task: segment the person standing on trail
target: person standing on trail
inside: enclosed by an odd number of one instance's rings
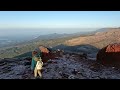
[[[35,60],[37,61],[36,66],[34,70],[34,76],[36,79],[37,75],[38,73],[39,75],[39,77],[42,78],[41,70],[42,70],[43,63],[41,57],[39,58],[34,57]]]
[[[36,79],[37,76],[37,72],[41,78],[42,77],[41,72],[41,68],[42,70],[43,63],[47,62],[51,57],[50,54],[50,52],[47,47],[45,47],[41,45],[39,47],[35,49],[32,53],[32,60],[31,65],[31,69],[34,70],[34,76]]]
[[[42,54],[39,50],[38,52],[38,49],[35,49],[32,53],[32,57],[31,68],[34,72],[34,77],[37,78],[37,74],[39,74],[40,78],[42,78],[41,70],[43,65],[42,59],[41,58]]]

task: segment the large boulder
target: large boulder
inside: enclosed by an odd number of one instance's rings
[[[50,52],[47,47],[41,46],[39,46],[40,51],[44,53],[49,53]]]
[[[43,63],[45,63],[49,60],[55,58],[55,56],[52,52],[52,50],[44,46],[39,46],[39,47],[35,49],[32,53],[32,56],[37,55],[39,51],[40,52],[41,52],[42,55],[41,56]]]
[[[103,65],[114,66],[120,67],[120,43],[117,44],[117,43],[113,44],[110,44],[100,50],[97,54],[97,61],[103,64]]]

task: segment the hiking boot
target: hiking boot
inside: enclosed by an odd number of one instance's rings
[[[35,79],[42,79],[42,77],[38,76],[39,77],[35,77]]]
[[[41,77],[39,77],[39,79],[44,79]]]

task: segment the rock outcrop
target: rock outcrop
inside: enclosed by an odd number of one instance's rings
[[[118,69],[114,67],[107,67],[100,64],[97,64],[95,60],[87,59],[80,55],[72,53],[74,54],[70,55],[70,53],[66,53],[61,57],[57,57],[54,59],[48,60],[48,62],[44,63],[42,73],[43,79],[120,79],[120,74],[119,69]],[[11,59],[9,58],[5,59],[1,59],[0,62],[0,79],[35,79],[33,73],[30,68],[31,64],[31,58],[20,58],[22,59],[13,58]]]
[[[45,62],[43,66],[42,73],[43,79],[120,79],[120,69],[116,67],[107,67],[101,64],[96,62],[96,60],[93,60],[91,57],[90,59],[86,53],[82,54],[70,53],[63,53],[63,52],[58,50],[53,53],[50,54],[52,54],[54,58],[49,59],[46,63]],[[0,59],[0,79],[35,79],[34,76],[33,72],[31,69],[31,62],[32,58],[30,57],[26,57],[28,58],[8,58]],[[117,58],[113,59],[114,55],[119,52],[115,52],[117,53],[113,52],[113,50],[117,51],[116,50],[119,45],[120,44],[115,45],[115,44],[113,45],[109,45],[106,47],[100,50],[97,56],[97,61],[106,62],[103,64],[107,63],[108,60],[112,60],[110,61],[113,62],[117,60],[119,60],[120,55],[119,54]],[[64,54],[60,54],[60,52],[62,53]],[[111,48],[114,47],[115,49]],[[110,55],[114,54],[113,55],[113,56]],[[109,57],[106,57],[107,56]]]
[[[120,67],[120,44],[118,43],[119,44],[116,43],[114,44],[112,44],[108,45],[100,50],[97,55],[97,61],[105,65],[109,65],[112,66],[110,65]]]

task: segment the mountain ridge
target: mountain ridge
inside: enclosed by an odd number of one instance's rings
[[[107,45],[113,43],[119,43],[120,41],[120,37],[119,39],[120,35],[120,28],[109,28],[111,29],[107,29],[103,32],[97,32],[94,34],[89,36],[85,36],[72,39],[65,42],[66,45],[71,45],[71,46],[83,44],[89,44],[94,46],[98,48],[102,48]]]
[[[22,43],[16,44],[15,46],[4,48],[6,49],[1,49],[0,52],[1,50],[0,54],[0,58],[10,58],[21,55],[21,54],[25,53],[30,52],[40,45],[43,45],[49,47],[54,47],[58,46],[62,44],[68,46],[84,45],[88,45],[87,44],[95,47],[99,49],[111,43],[120,42],[120,38],[119,40],[120,34],[120,28],[107,28],[105,29],[104,29],[100,32],[93,33],[92,31],[92,34],[88,33],[80,35],[78,34],[79,35],[72,34],[68,34],[68,36],[64,36],[67,34],[63,34],[60,38],[58,37],[62,34],[59,34],[59,35],[55,33],[51,34],[50,34],[47,36],[54,35],[55,35],[55,37],[51,37],[51,39],[49,38],[50,39],[41,40],[43,39],[39,40],[40,39],[35,40]],[[79,47],[77,47],[76,49],[78,52],[77,48],[79,49]],[[82,47],[87,49],[86,47]],[[97,30],[100,31],[100,30],[101,29]],[[59,38],[56,38],[57,37]],[[81,49],[82,51],[82,48]]]

